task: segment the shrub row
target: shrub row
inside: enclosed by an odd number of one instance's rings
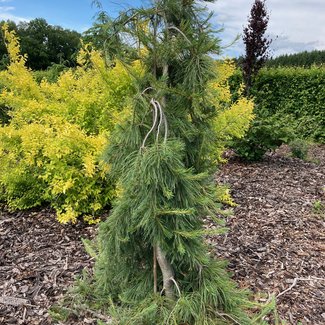
[[[325,69],[320,67],[313,67],[308,69],[300,68],[282,68],[262,69],[256,78],[251,93],[254,97],[255,106],[254,111],[256,117],[245,137],[233,143],[233,146],[239,156],[249,161],[260,160],[268,150],[273,150],[283,143],[288,143],[294,139],[309,140],[319,142],[325,142]],[[238,90],[242,79],[241,73],[238,71],[228,80],[231,86],[232,96],[236,99]]]
[[[325,68],[317,67],[313,67],[308,69],[300,68],[285,68],[265,69],[261,70],[255,82],[252,92],[255,98],[256,110],[256,114],[264,116],[278,115],[288,118],[296,134],[306,138],[310,138],[320,142],[325,142]]]

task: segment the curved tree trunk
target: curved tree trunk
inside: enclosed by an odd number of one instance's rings
[[[174,273],[171,265],[167,259],[165,254],[162,250],[159,245],[158,246],[157,244],[156,249],[157,260],[163,276],[163,289],[165,292],[166,297],[173,299],[175,298],[174,287],[174,283],[173,281],[174,277]]]

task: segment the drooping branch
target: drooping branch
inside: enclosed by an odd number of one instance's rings
[[[154,101],[152,99],[151,103],[153,106],[153,114],[154,112],[153,122],[152,126],[146,135],[143,141],[141,148],[142,149],[144,148],[147,140],[149,136],[155,128],[157,123],[158,112],[158,108],[156,106]]]
[[[172,29],[175,30],[180,33],[189,44],[192,45],[191,41],[190,41],[186,35],[178,28],[175,26],[169,26],[168,29]]]

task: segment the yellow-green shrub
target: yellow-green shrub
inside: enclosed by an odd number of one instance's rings
[[[236,71],[236,67],[234,62],[230,60],[226,60],[222,61],[216,62],[216,69],[219,77],[208,85],[211,103],[220,109],[213,123],[217,137],[214,150],[216,152],[218,161],[222,161],[221,155],[224,151],[226,146],[234,139],[239,139],[243,137],[248,129],[250,124],[254,117],[253,111],[254,105],[253,101],[246,98],[242,95],[243,86],[241,86],[237,94],[237,98],[234,101],[229,86],[229,79]]]
[[[48,202],[55,208],[60,222],[75,222],[80,215],[91,222],[102,208],[107,205],[115,194],[114,187],[108,176],[109,167],[100,161],[100,157],[107,143],[107,139],[116,122],[129,117],[131,101],[134,94],[133,79],[132,75],[139,75],[142,71],[139,63],[135,62],[132,67],[127,67],[116,61],[109,68],[99,52],[91,50],[89,46],[84,46],[78,57],[79,67],[62,72],[56,82],[40,81],[35,79],[35,74],[25,67],[26,57],[20,54],[18,41],[14,33],[4,28],[10,59],[10,64],[7,70],[0,73],[0,84],[5,85],[0,94],[0,105],[11,107],[11,123],[0,128],[0,196],[13,209],[21,209],[28,208]],[[210,83],[207,90],[210,94],[211,105],[219,107],[219,115],[212,121],[217,136],[213,150],[219,162],[222,154],[230,139],[235,137],[239,138],[243,136],[253,117],[253,103],[241,97],[233,103],[229,89],[228,79],[235,71],[234,65],[231,61],[215,64],[220,78]]]
[[[133,73],[139,73],[140,69],[136,67],[125,68],[119,61],[108,68],[99,52],[91,50],[85,45],[79,55],[77,68],[68,70],[61,74],[57,82],[51,83],[44,80],[39,84],[35,79],[33,74],[25,65],[26,57],[20,54],[18,41],[13,31],[9,33],[5,26],[4,31],[11,62],[6,71],[0,72],[0,83],[6,86],[0,93],[0,104],[10,107],[11,120],[9,125],[0,128],[0,197],[7,202],[11,209],[21,209],[28,208],[48,202],[57,210],[59,222],[75,222],[78,216],[82,214],[89,220],[108,203],[114,194],[113,187],[107,175],[108,166],[101,162],[100,157],[109,135],[117,120],[125,118],[130,112],[128,100],[133,92],[132,78],[128,70],[133,68]]]

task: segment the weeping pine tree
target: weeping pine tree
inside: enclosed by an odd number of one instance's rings
[[[135,76],[138,93],[133,100],[133,113],[131,118],[118,126],[105,153],[105,158],[111,166],[110,174],[116,178],[120,194],[108,219],[102,223],[97,240],[98,254],[94,274],[94,300],[110,302],[113,306],[117,324],[226,324],[231,323],[252,324],[245,311],[248,305],[247,295],[236,288],[225,269],[225,263],[213,259],[204,240],[205,233],[203,217],[215,218],[221,207],[216,201],[216,191],[213,176],[216,158],[215,146],[218,141],[213,122],[218,112],[207,86],[216,76],[215,62],[210,55],[220,53],[219,41],[209,22],[211,15],[207,13],[204,4],[189,0],[155,0],[150,7],[128,10],[112,21],[105,47],[107,55],[112,61],[119,60],[126,64],[139,59],[143,69],[141,76]]]

